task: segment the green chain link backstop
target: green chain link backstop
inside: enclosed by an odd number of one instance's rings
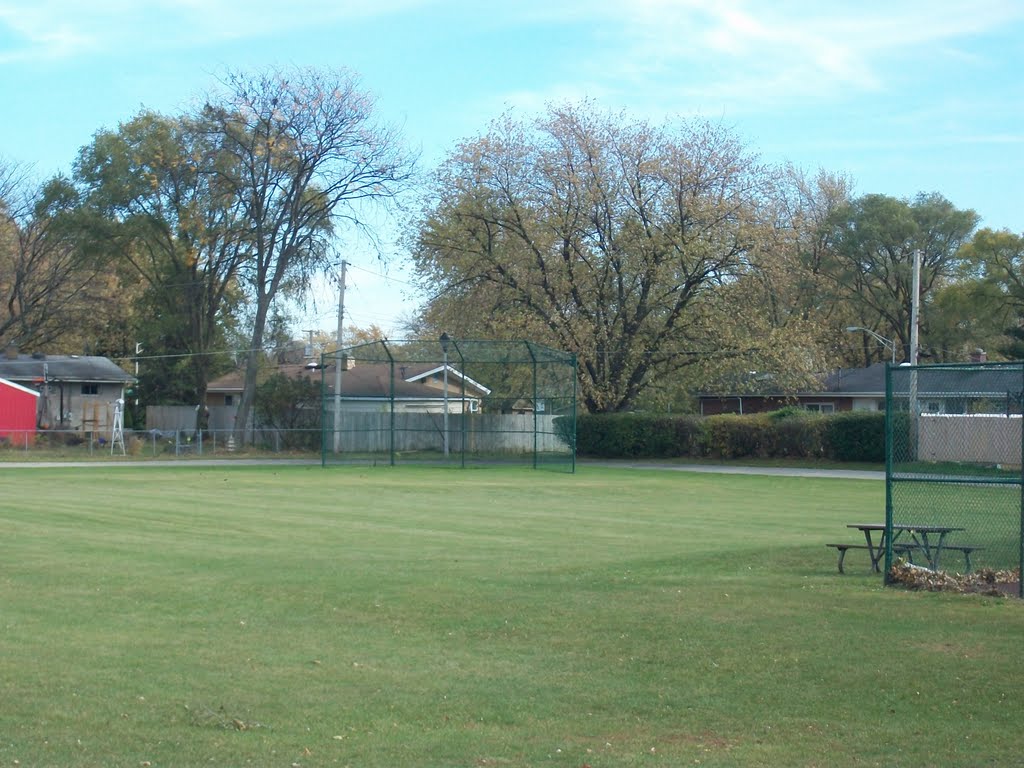
[[[440,340],[378,341],[346,348],[322,355],[320,362],[322,381],[322,463],[448,464],[458,466],[511,463],[571,472],[575,470],[576,357],[529,341],[506,342],[453,339],[445,335]]]
[[[1024,395],[1024,363],[982,363],[887,367],[887,397],[886,574],[890,572],[894,559],[901,556],[900,532],[932,531],[931,545],[940,547],[941,561],[926,563],[938,570],[964,572],[971,569],[1014,570],[1024,565],[1024,471],[1022,467],[1022,399]],[[914,555],[908,548],[902,555]]]

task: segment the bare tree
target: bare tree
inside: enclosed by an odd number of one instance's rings
[[[66,346],[81,342],[83,329],[95,325],[96,309],[112,297],[111,286],[103,262],[83,249],[73,212],[78,198],[67,180],[58,177],[40,187],[35,186],[23,168],[6,164],[0,167],[0,343],[28,348],[48,346],[63,340]]]
[[[217,135],[226,158],[217,170],[222,182],[240,203],[240,215],[248,229],[248,254],[239,271],[253,304],[253,322],[243,389],[235,427],[243,440],[251,411],[265,329],[273,302],[290,285],[304,286],[316,271],[327,267],[331,237],[341,224],[366,229],[362,214],[366,205],[391,203],[411,177],[413,160],[403,149],[396,131],[377,120],[372,98],[360,89],[358,79],[348,71],[326,72],[310,69],[270,71],[252,75],[231,72],[223,79],[224,93],[205,104],[201,117],[210,132]]]

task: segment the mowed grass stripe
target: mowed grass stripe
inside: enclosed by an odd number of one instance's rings
[[[487,470],[156,467],[6,470],[0,508],[0,763],[28,765],[514,765],[740,765],[1011,764],[1016,757],[1015,716],[1006,702],[1024,696],[1021,670],[1011,663],[1024,621],[1017,603],[886,590],[852,554],[848,577],[840,577],[824,542],[846,535],[845,522],[881,518],[884,487],[874,482],[593,469],[567,475],[504,469]]]

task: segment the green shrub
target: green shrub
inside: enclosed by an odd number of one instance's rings
[[[771,458],[832,459],[841,461],[882,462],[885,458],[885,420],[883,412],[849,412],[824,416],[792,406],[778,411],[762,414],[724,414],[705,417],[638,414],[580,414],[577,419],[577,453],[582,456],[601,458],[691,458],[710,457],[725,460],[748,458]]]
[[[685,415],[683,416],[669,417],[673,426],[675,434],[674,443],[679,451],[678,456],[702,457],[707,455],[708,435],[706,420],[699,416],[693,415]]]
[[[556,417],[553,421],[553,429],[557,437],[568,447],[575,452],[577,443],[576,438],[576,422],[574,418],[570,416],[562,415]]]
[[[827,427],[828,418],[793,406],[767,414],[770,427],[762,435],[761,455],[767,458],[821,458],[825,456],[825,434]]]
[[[583,416],[578,421],[577,432],[579,454],[605,458],[633,458],[645,455],[645,447],[644,422],[634,414],[596,414]]]
[[[765,439],[764,435],[770,423],[766,415],[751,415],[724,414],[707,417],[706,421],[708,426],[708,455],[715,458],[730,459],[756,457],[762,455],[761,447]]]
[[[798,406],[789,405],[768,413],[768,418],[773,421],[782,421],[794,419],[805,419],[814,415],[811,412]]]
[[[616,414],[581,414],[577,420],[577,447],[579,455],[603,458],[668,458],[684,456],[700,456],[704,454],[705,431],[701,418],[694,416],[671,416],[629,413]]]
[[[273,444],[272,449],[299,450],[317,450],[320,446],[321,402],[319,382],[303,377],[291,378],[277,372],[257,387],[254,409],[262,427],[278,431],[278,443]]]
[[[868,411],[851,411],[836,414],[828,418],[825,440],[825,449],[829,457],[839,461],[860,462],[885,462],[885,416],[884,412]]]

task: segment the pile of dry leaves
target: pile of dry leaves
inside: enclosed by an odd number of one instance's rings
[[[1020,570],[995,570],[983,568],[968,574],[963,574],[934,571],[899,560],[892,565],[889,575],[889,582],[914,590],[941,591],[982,594],[993,596],[1017,596],[1019,592]]]

